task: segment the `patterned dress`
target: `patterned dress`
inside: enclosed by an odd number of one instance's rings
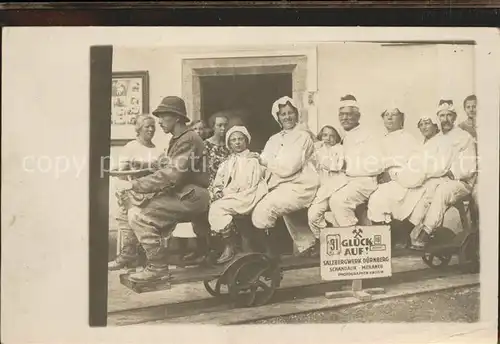
[[[217,145],[207,140],[204,141],[205,146],[205,150],[204,154],[207,161],[208,170],[209,174],[209,189],[211,201],[214,201],[222,196],[221,191],[223,190],[215,189],[213,183],[217,174],[218,169],[222,162],[226,160],[230,154],[228,148],[224,145]]]

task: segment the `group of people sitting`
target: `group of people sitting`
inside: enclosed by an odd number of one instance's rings
[[[151,172],[133,179],[117,181],[116,187],[121,211],[118,216],[123,242],[120,255],[108,265],[111,270],[132,266],[138,257],[138,243],[144,249],[149,264],[142,270],[130,275],[130,279],[139,282],[169,277],[168,263],[162,237],[170,235],[179,222],[191,222],[198,241],[197,250],[184,259],[202,258],[208,249],[211,230],[223,237],[225,247],[217,263],[222,264],[231,260],[237,252],[235,216],[248,215],[257,231],[272,230],[278,218],[283,218],[300,256],[319,256],[319,237],[321,230],[328,226],[347,227],[357,225],[356,208],[367,203],[367,216],[374,223],[389,223],[394,220],[409,221],[413,226],[410,242],[415,249],[422,249],[436,228],[442,223],[446,209],[469,194],[474,196],[477,165],[475,135],[476,97],[471,95],[463,102],[469,120],[455,127],[457,115],[452,100],[440,100],[435,121],[432,116],[421,117],[417,124],[424,137],[422,144],[404,129],[405,115],[399,108],[387,108],[381,115],[387,134],[381,138],[360,123],[361,111],[355,96],[345,95],[340,101],[338,117],[345,134],[342,139],[334,126],[325,126],[316,137],[301,124],[298,107],[290,97],[282,97],[273,104],[271,114],[283,130],[270,137],[261,153],[252,152],[247,148],[252,138],[244,125],[230,125],[226,116],[215,116],[212,124],[213,136],[203,141],[196,128],[189,127],[184,100],[177,97],[166,97],[152,114],[157,117],[164,132],[172,134],[168,149],[162,153],[150,142],[154,134],[155,119],[147,115],[139,119],[136,126],[138,137],[124,148],[124,153],[140,163],[148,161]],[[293,214],[307,208],[309,228],[299,224]],[[128,160],[120,169],[138,168]]]

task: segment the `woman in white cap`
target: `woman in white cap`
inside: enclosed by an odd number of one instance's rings
[[[399,178],[399,174],[407,164],[408,160],[422,148],[413,135],[404,130],[405,114],[401,111],[399,107],[393,106],[383,111],[381,115],[384,125],[386,129],[386,133],[381,142],[383,165],[383,171],[378,177],[378,187],[368,200],[368,217],[371,221],[378,222],[390,222],[389,213],[392,207],[390,205],[405,195],[406,189],[397,182]],[[393,238],[396,238],[398,233],[393,232]]]
[[[342,170],[344,163],[344,154],[340,136],[335,128],[329,125],[325,125],[320,131],[317,137],[319,141],[315,143],[315,151],[314,162],[316,170],[320,177],[320,186],[312,203],[308,210],[308,219],[309,225],[318,240],[322,229],[328,227],[324,216],[329,209],[328,201],[331,195],[345,184],[347,180],[345,175]]]
[[[217,196],[210,207],[208,218],[212,230],[217,233],[221,234],[224,239],[225,247],[217,262],[219,264],[223,264],[231,260],[236,253],[235,232],[236,229],[233,222],[233,215],[246,215],[251,213],[255,206],[267,193],[267,186],[264,176],[265,169],[259,164],[258,159],[247,149],[251,141],[251,137],[247,129],[243,126],[234,126],[227,132],[226,139],[226,144],[232,154],[220,165],[212,186],[212,194]]]
[[[430,164],[429,160],[439,155],[438,151],[440,148],[438,137],[435,137],[439,130],[433,120],[427,116],[421,116],[417,124],[424,138],[424,144],[416,149],[412,149],[411,154],[405,157],[405,163],[401,165],[391,173],[393,177],[391,181],[381,184],[375,192],[370,198],[368,205],[368,216],[371,221],[376,222],[384,222],[388,223],[395,219],[401,221],[405,220],[416,208],[415,215],[410,216],[410,222],[414,221],[419,222],[416,214],[426,207],[426,199],[432,197],[433,191],[438,186],[438,180],[428,177],[426,171]],[[400,145],[405,149],[405,144]]]
[[[439,127],[435,121],[430,117],[424,115],[422,116],[421,116],[417,124],[417,126],[419,129],[424,139],[423,143],[425,144],[426,143],[440,132]]]
[[[311,160],[314,153],[314,143],[310,133],[299,125],[299,110],[292,98],[285,96],[274,102],[271,113],[274,118],[282,127],[282,131],[270,137],[259,157],[259,163],[267,169],[267,183],[269,192],[256,206],[252,214],[252,222],[256,228],[266,230],[274,227],[278,218],[282,216],[299,253],[303,255],[316,254],[317,245],[315,237],[308,226],[299,226],[290,214],[302,209],[309,207],[314,198],[319,185],[319,177],[315,170]]]

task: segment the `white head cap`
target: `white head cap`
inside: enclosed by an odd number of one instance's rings
[[[456,113],[453,102],[452,100],[442,100],[444,99],[440,100],[436,114],[439,115],[442,111],[446,111]]]
[[[272,108],[271,113],[274,119],[279,123],[280,123],[278,119],[279,107],[282,106],[286,105],[288,103],[298,111],[298,108],[293,99],[287,96],[285,96],[280,98],[274,102]]]
[[[431,117],[427,115],[421,115],[417,123],[417,127],[419,127],[422,121],[431,121],[431,123],[436,124],[436,121]]]
[[[233,134],[235,132],[239,132],[243,134],[247,137],[249,144],[251,141],[251,136],[246,127],[242,126],[234,126],[230,128],[226,134],[226,146],[229,147],[229,139],[232,133]]]
[[[341,109],[345,107],[353,107],[359,110],[359,105],[357,99],[353,96],[349,94],[347,95],[342,97],[339,104],[339,109]]]

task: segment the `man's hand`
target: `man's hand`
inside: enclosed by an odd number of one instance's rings
[[[116,180],[115,185],[116,190],[119,192],[127,191],[132,189],[132,184],[130,181],[120,180]]]

